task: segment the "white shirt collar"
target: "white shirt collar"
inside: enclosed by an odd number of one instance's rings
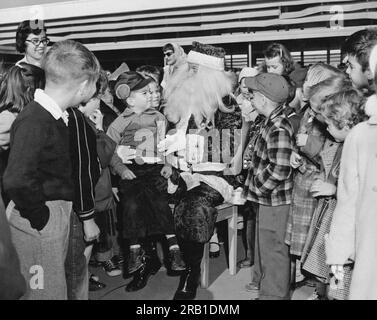
[[[34,96],[34,100],[38,103],[46,110],[58,121],[61,117],[67,126],[68,126],[68,115],[67,110],[63,112],[57,103],[41,89],[36,89]]]

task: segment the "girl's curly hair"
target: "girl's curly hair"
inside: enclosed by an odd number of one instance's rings
[[[365,100],[362,94],[357,90],[353,88],[349,88],[338,92],[328,97],[325,101],[322,106],[322,115],[331,122],[340,130],[347,126],[351,128],[357,124],[368,119],[368,117],[365,113]]]

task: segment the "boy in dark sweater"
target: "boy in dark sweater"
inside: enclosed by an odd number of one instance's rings
[[[94,94],[99,71],[99,63],[93,54],[81,44],[69,39],[52,45],[43,62],[46,78],[45,90],[38,89],[35,93],[35,99],[18,116],[11,129],[11,148],[8,166],[4,175],[4,187],[11,200],[7,209],[14,244],[20,258],[21,270],[27,282],[28,291],[25,298],[30,299],[67,299],[67,291],[64,264],[68,242],[69,224],[74,193],[71,162],[69,150],[69,135],[66,109],[89,100]],[[96,239],[99,232],[92,218],[84,221],[84,233],[88,241]]]

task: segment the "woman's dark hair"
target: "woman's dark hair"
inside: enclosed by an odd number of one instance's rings
[[[291,73],[294,69],[294,62],[290,53],[288,49],[283,45],[279,43],[271,43],[264,52],[264,54],[265,58],[270,59],[274,58],[278,56],[279,56],[281,60],[284,67],[284,74],[287,75]]]
[[[21,63],[10,68],[8,72],[6,73],[0,86],[0,112],[7,110],[11,112],[17,113],[21,112],[26,105],[33,100],[35,90],[38,88],[44,88],[45,82],[45,78],[44,71],[40,68],[36,66],[25,63]]]
[[[173,50],[171,51],[175,52],[174,46],[170,43],[168,43],[164,45],[162,49],[163,52],[170,50]]]
[[[23,53],[25,52],[26,46],[25,42],[28,36],[33,33],[33,34],[38,35],[43,31],[46,32],[47,29],[45,28],[43,20],[25,20],[20,23],[17,30],[16,35],[16,48],[18,52]]]

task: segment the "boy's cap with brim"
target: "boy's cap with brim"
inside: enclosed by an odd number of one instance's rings
[[[287,81],[281,76],[276,74],[270,73],[263,73],[253,77],[245,77],[245,84],[248,88],[259,92],[265,96],[269,99],[277,103],[283,103],[288,100],[289,94],[289,86]]]
[[[137,72],[133,71],[129,71],[121,74],[117,79],[114,89],[116,96],[120,99],[124,99],[128,98],[131,92],[137,90],[141,89],[154,80],[151,77],[145,78],[142,75]]]

